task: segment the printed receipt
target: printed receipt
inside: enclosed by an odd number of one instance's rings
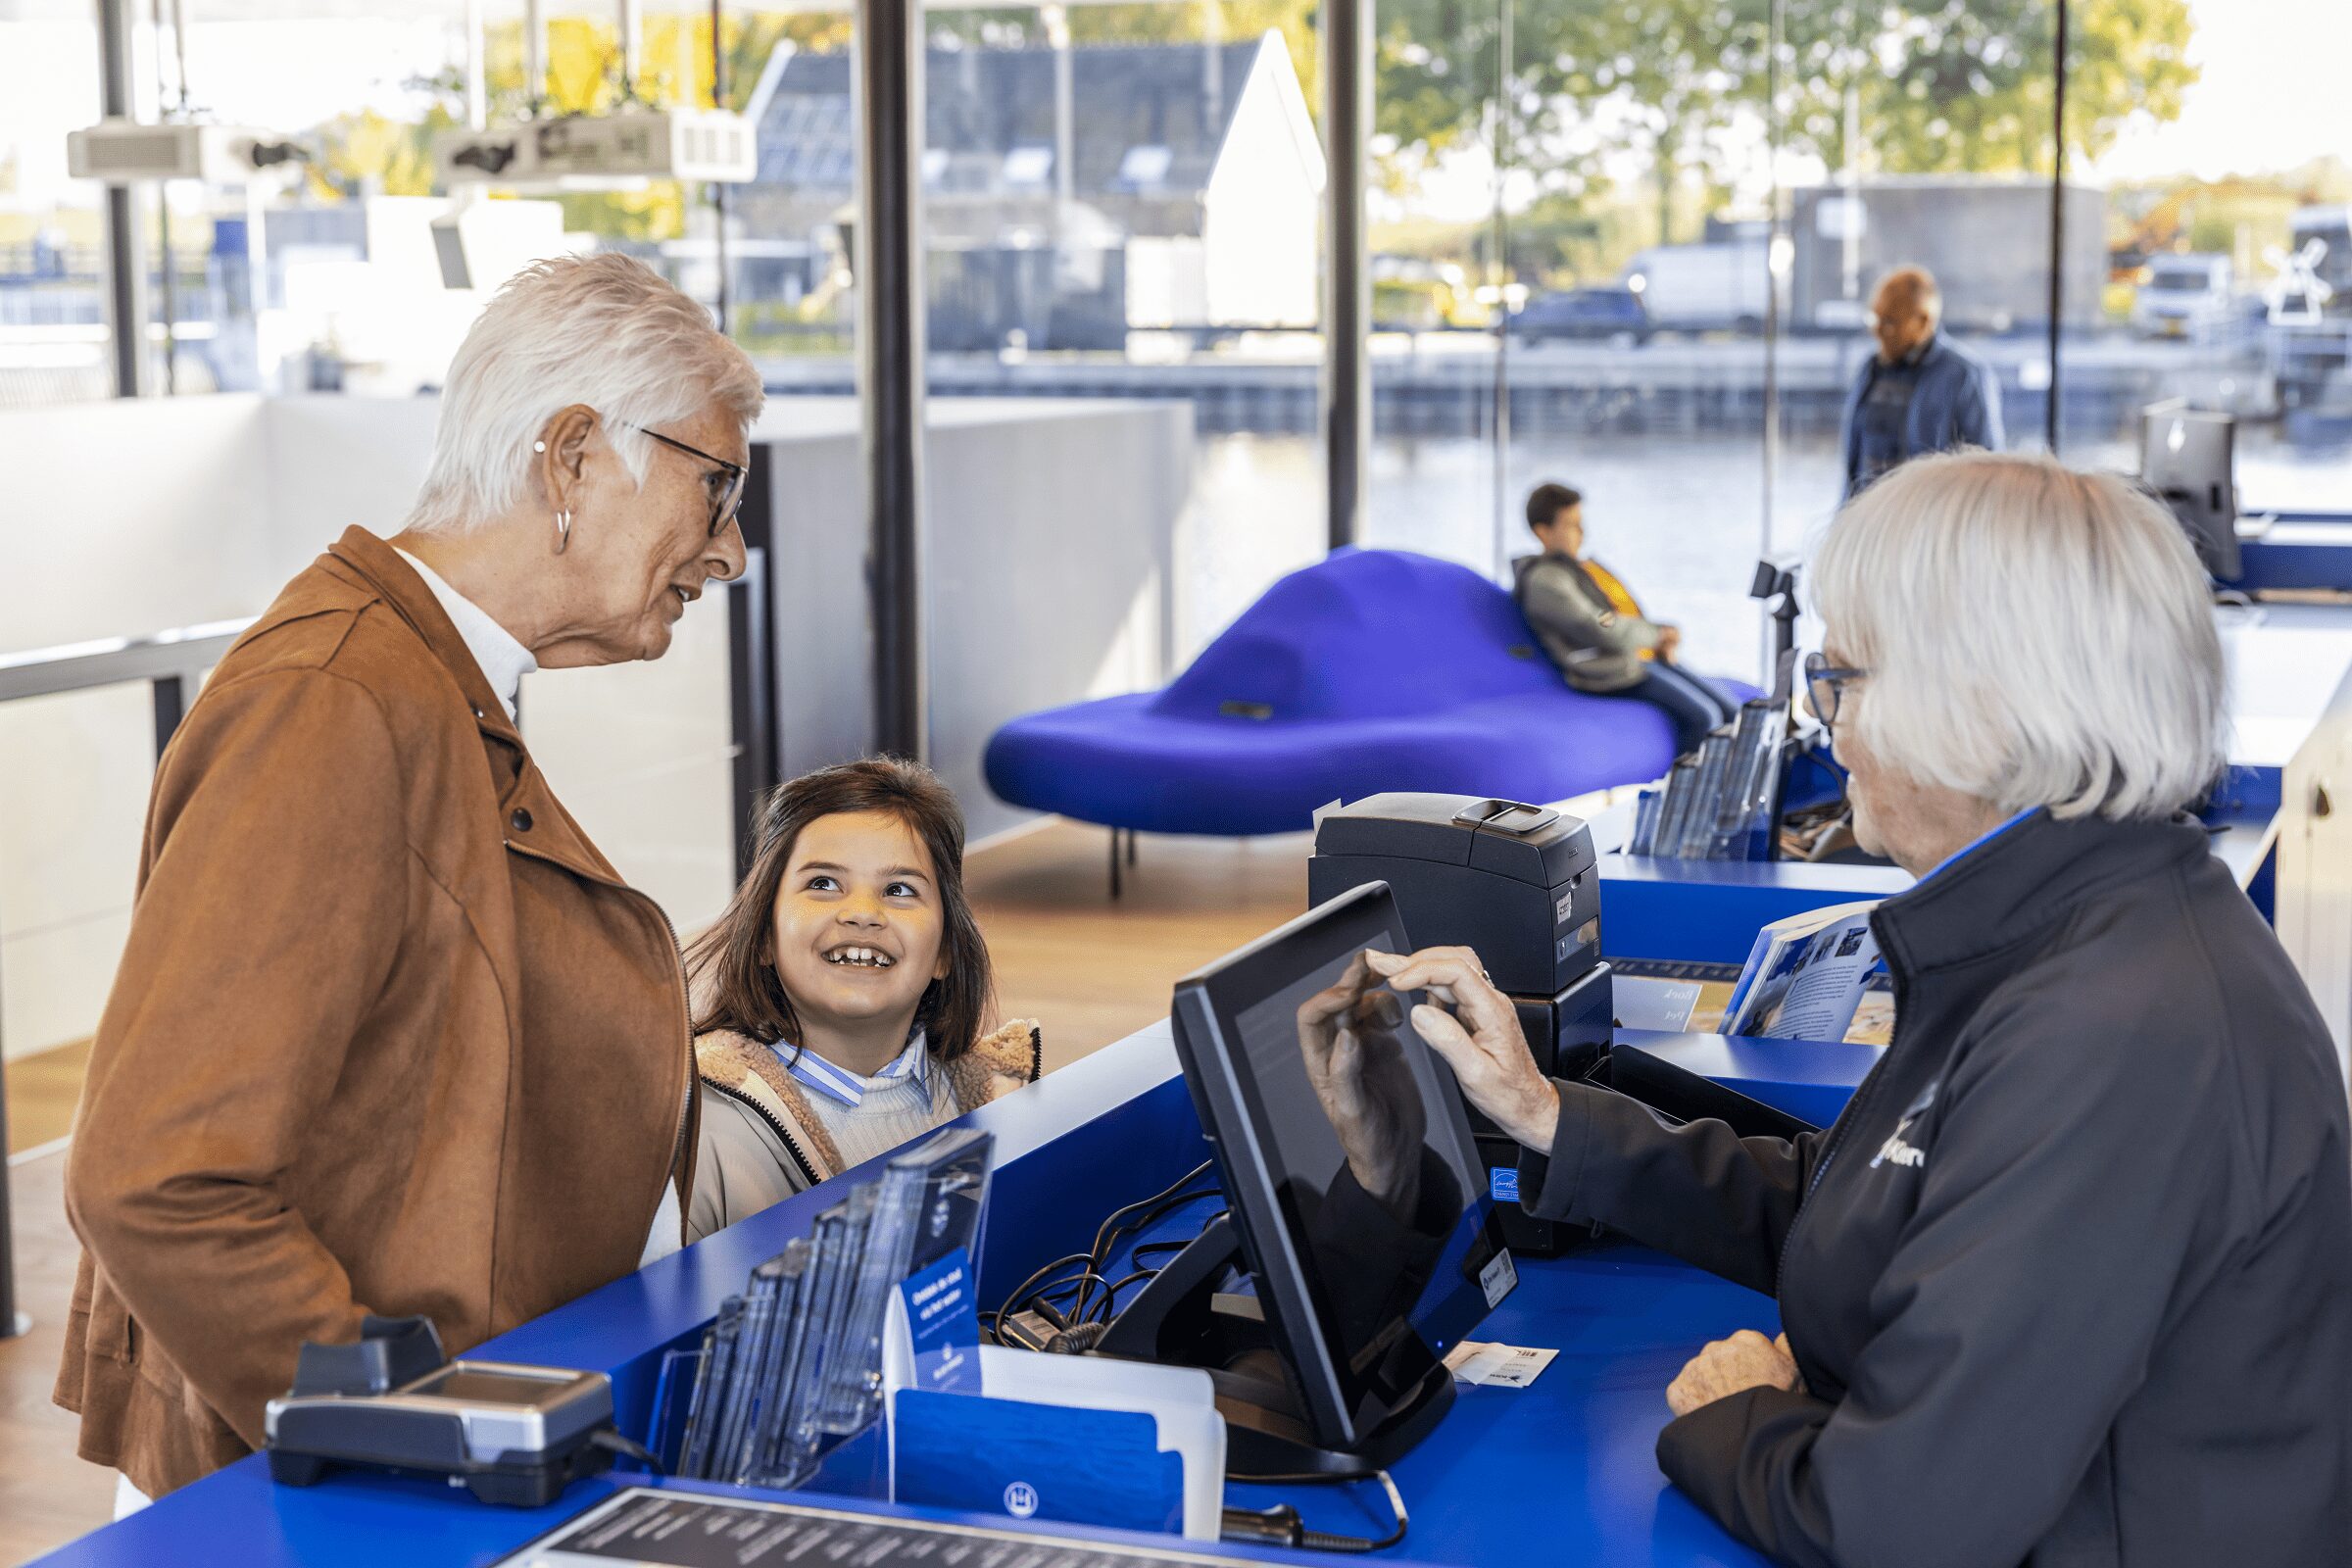
[[[1525,1348],[1486,1342],[1462,1341],[1444,1357],[1455,1380],[1477,1386],[1523,1388],[1533,1383],[1559,1352],[1553,1349]]]

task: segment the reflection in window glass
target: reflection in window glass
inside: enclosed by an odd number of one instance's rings
[[[184,50],[169,25],[134,27],[138,119],[194,119],[257,128],[298,146],[302,155],[245,184],[134,186],[159,284],[168,244],[174,288],[154,294],[159,390],[329,391],[403,396],[432,388],[491,289],[527,261],[584,247],[627,251],[706,300],[718,296],[717,215],[712,187],[665,179],[559,190],[471,185],[455,201],[434,169],[434,136],[466,122],[468,39],[462,6],[338,5],[307,18],[273,6],[190,6]],[[64,133],[97,118],[97,42],[89,23],[0,22],[0,146],[18,197],[0,228],[0,377],[23,377],[27,326],[50,331],[40,349],[56,362],[70,345],[84,396],[105,391],[99,186],[64,179]],[[527,82],[521,6],[503,0],[488,10],[480,44],[484,106],[494,127],[530,114],[608,113],[633,100],[664,106],[710,102],[712,34],[707,7],[648,10],[636,78],[627,78],[614,14],[559,7],[546,25],[546,79]],[[772,240],[754,226],[731,247],[729,276],[746,299],[745,337],[809,335],[846,354],[846,334],[832,312],[841,270],[806,236]],[[729,8],[721,24],[730,107],[746,109],[783,49],[847,49],[848,15]]]
[[[97,27],[87,7],[59,7],[25,11],[0,6],[0,409],[104,396],[112,391],[110,349],[101,286],[100,188],[67,178],[66,134],[94,121],[99,100]]]
[[[847,94],[853,69],[854,17],[848,9],[816,11],[729,7],[729,101],[753,121],[759,155],[758,179],[726,192],[731,332],[758,364],[772,393],[849,396],[855,392],[856,301],[853,286],[856,201],[856,126]],[[706,235],[697,248],[706,257],[713,247]]]
[[[1193,493],[1175,538],[1173,654],[1186,661],[1281,573],[1319,557],[1327,529],[1317,423],[1320,209],[1324,160],[1315,122],[1315,28],[1307,0],[1176,0],[1166,3],[928,12],[922,222],[927,251],[929,390],[934,397],[1182,398],[1192,403],[1197,440]],[[814,118],[847,86],[794,65],[784,78]]]
[[[2063,349],[2063,448],[2070,460],[2136,469],[2143,409],[2170,398],[2234,415],[2236,484],[2244,511],[2352,511],[2352,118],[2342,113],[2342,61],[2352,57],[2352,12],[2335,0],[2173,0],[2155,7],[2102,0],[2079,9],[2089,39],[2073,54],[2069,114],[2082,97],[2112,111],[2071,154],[2106,194],[2096,313],[2070,327]],[[2161,58],[2160,91],[2143,89],[2150,58]],[[2101,92],[2121,94],[2125,113],[2099,103]]]

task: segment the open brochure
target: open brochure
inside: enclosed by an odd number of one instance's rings
[[[1830,1041],[1844,1039],[1881,955],[1869,922],[1875,900],[1814,909],[1768,924],[1760,930],[1725,1014],[1723,1034]]]

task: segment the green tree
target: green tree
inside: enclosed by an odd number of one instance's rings
[[[2050,171],[2055,17],[2053,0],[1787,0],[1779,86],[1783,146],[1844,169],[1849,154],[1868,172],[2027,173]],[[1517,134],[1505,156],[1570,195],[1593,179],[1554,148],[1591,148],[1589,158],[1629,149],[1649,154],[1662,211],[1676,182],[1695,174],[1713,189],[1729,184],[1736,124],[1760,125],[1771,96],[1772,0],[1515,0],[1509,96]],[[1381,0],[1379,130],[1395,149],[1442,149],[1494,133],[1487,119],[1497,82],[1498,16],[1494,8],[1454,0]],[[2135,112],[2173,120],[2196,70],[2184,58],[2191,25],[2185,0],[2105,0],[2076,10],[2068,65],[2069,158],[2096,158]]]

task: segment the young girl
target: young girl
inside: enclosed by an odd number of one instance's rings
[[[690,965],[697,984],[696,1050],[702,1082],[701,1138],[688,1231],[700,1238],[902,1144],[1040,1075],[1042,1040],[1035,1023],[1020,1020],[979,1037],[992,990],[989,955],[962,889],[962,815],[952,794],[927,767],[877,758],[823,769],[781,786],[763,809],[753,866],[718,922],[694,944]]]

